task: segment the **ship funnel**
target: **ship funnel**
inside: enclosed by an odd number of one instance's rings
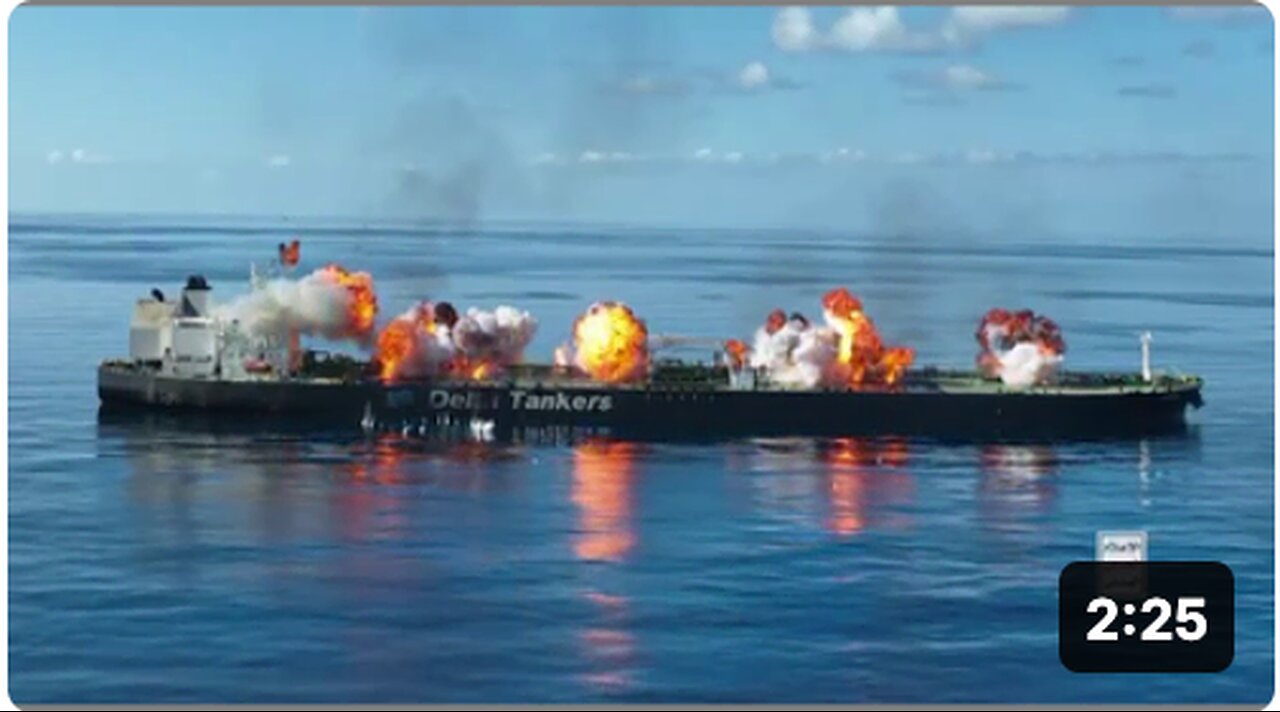
[[[187,317],[205,317],[210,316],[211,298],[211,289],[203,275],[190,275],[182,292],[180,311],[180,316]]]

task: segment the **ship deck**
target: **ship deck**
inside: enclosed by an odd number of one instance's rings
[[[342,371],[304,373],[286,378],[268,375],[252,375],[234,380],[216,379],[183,379],[161,376],[152,368],[121,360],[103,362],[103,368],[125,373],[147,374],[164,378],[226,383],[267,385],[286,383],[315,386],[341,386],[356,383],[378,386],[414,386],[503,388],[533,390],[551,388],[566,390],[598,391],[602,389],[627,392],[644,391],[745,391],[761,393],[815,394],[862,393],[934,393],[964,395],[1056,395],[1156,394],[1200,390],[1204,380],[1194,375],[1171,373],[1155,373],[1149,382],[1136,372],[1061,372],[1052,382],[1028,386],[1008,386],[998,379],[973,371],[929,367],[907,371],[900,382],[892,384],[869,383],[842,387],[811,387],[773,383],[762,378],[747,386],[734,386],[725,367],[675,362],[659,363],[648,380],[629,383],[605,383],[556,366],[541,364],[518,364],[499,377],[476,379],[438,377],[385,381],[369,375],[368,363],[352,362],[360,366]]]

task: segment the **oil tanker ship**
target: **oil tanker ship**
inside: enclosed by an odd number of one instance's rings
[[[526,364],[520,356],[532,332],[528,313],[471,311],[461,317],[448,303],[424,303],[375,332],[376,301],[369,276],[330,265],[301,280],[253,276],[250,295],[216,308],[206,279],[192,275],[176,302],[157,291],[137,302],[130,328],[130,357],[106,360],[98,368],[98,390],[103,409],[202,413],[230,418],[261,417],[378,427],[426,429],[468,427],[501,433],[530,428],[568,428],[619,435],[717,436],[722,435],[893,435],[939,437],[1021,438],[1125,437],[1183,431],[1187,408],[1202,406],[1200,377],[1153,372],[1145,337],[1140,372],[1084,373],[1057,370],[1063,348],[1055,324],[1030,313],[993,310],[979,327],[980,368],[970,371],[912,367],[912,351],[884,347],[859,302],[842,289],[831,292],[823,304],[830,327],[812,327],[800,314],[773,313],[752,347],[731,339],[707,363],[651,358],[648,330],[623,304],[598,302],[574,326],[576,357],[558,352],[555,364]],[[300,348],[300,334],[353,339],[376,350],[370,359]],[[289,247],[281,246],[282,263],[289,266]]]

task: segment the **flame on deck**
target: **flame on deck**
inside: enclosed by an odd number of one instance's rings
[[[914,350],[908,347],[885,347],[872,320],[863,311],[861,301],[844,288],[838,288],[828,292],[823,298],[824,313],[829,324],[839,335],[837,358],[849,384],[878,383],[893,384],[899,380],[903,372],[914,360]]]
[[[984,315],[974,335],[981,348],[976,360],[979,368],[989,376],[999,376],[1007,385],[1026,386],[1049,380],[1063,359],[1066,347],[1060,328],[1055,322],[1028,309],[1014,311],[993,307]]]
[[[537,323],[530,314],[503,305],[491,312],[473,308],[462,317],[449,302],[423,301],[385,326],[377,338],[375,357],[383,380],[428,376],[438,376],[474,380],[482,380],[495,376],[522,358],[523,351],[533,336]]]
[[[601,381],[615,383],[628,382],[642,379],[647,373],[650,360],[648,345],[648,332],[645,324],[627,305],[617,302],[597,302],[575,321],[573,328],[574,355],[572,362],[592,377]]]
[[[724,344],[724,350],[728,357],[730,367],[734,369],[740,369],[744,367],[750,354],[750,348],[744,341],[737,339],[729,339]]]
[[[379,334],[376,343],[375,358],[379,364],[380,375],[383,380],[393,380],[409,362],[417,358],[421,349],[420,338],[434,335],[436,327],[433,305],[428,302],[423,302],[391,321]]]
[[[329,264],[315,272],[321,278],[345,289],[348,296],[346,307],[347,331],[361,339],[367,339],[372,336],[378,308],[378,303],[371,275],[366,272],[352,272],[337,264]]]

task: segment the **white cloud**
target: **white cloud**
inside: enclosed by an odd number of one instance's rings
[[[947,66],[942,72],[943,81],[949,88],[961,90],[990,89],[1004,84],[990,74],[971,65],[961,64]]]
[[[931,94],[941,93],[952,94],[973,91],[1021,90],[1022,85],[1008,82],[986,71],[969,64],[958,63],[949,65],[937,70],[904,70],[890,76],[897,82],[910,89],[923,90]]]
[[[285,168],[291,165],[291,157],[284,154],[276,154],[267,158],[265,162],[268,167],[274,169]]]
[[[82,148],[76,148],[68,151],[57,149],[50,150],[46,154],[46,162],[52,165],[67,163],[85,165],[110,163],[112,159],[108,156],[92,152]]]
[[[748,156],[742,152],[738,151],[717,152],[707,146],[699,149],[692,154],[693,161],[697,163],[716,164],[728,164],[735,165],[742,164],[748,161]]]
[[[990,33],[1004,30],[1057,25],[1065,21],[1070,13],[1070,7],[1043,5],[1039,6],[959,6],[952,9],[940,32],[945,41],[955,44],[966,44]]]
[[[972,148],[967,151],[964,156],[965,160],[970,164],[985,165],[997,163],[1008,162],[1014,160],[1014,155],[1007,153],[985,148]]]
[[[623,151],[584,150],[578,157],[578,162],[584,164],[613,164],[632,163],[647,160],[644,155]]]
[[[782,9],[776,14],[772,28],[772,35],[776,46],[785,51],[805,51],[814,49],[821,44],[821,37],[814,25],[810,11],[802,7],[787,7]]]
[[[854,52],[873,51],[919,51],[931,49],[936,45],[935,39],[927,34],[910,31],[902,21],[896,7],[892,6],[850,8],[831,28],[829,43],[834,47]]]
[[[670,96],[680,96],[688,93],[692,88],[688,82],[679,78],[664,78],[645,74],[628,78],[622,81],[618,86],[624,93],[639,95]]]
[[[1181,20],[1228,23],[1240,21],[1263,20],[1268,17],[1268,9],[1261,5],[1250,5],[1248,6],[1182,6],[1165,8],[1173,17]]]
[[[603,90],[654,99],[679,99],[696,94],[741,93],[750,94],[799,89],[802,85],[788,78],[776,75],[763,61],[753,60],[735,68],[722,70],[692,69],[683,72],[672,70],[665,75],[639,74],[623,79],[615,79],[602,85]]]
[[[852,162],[859,162],[865,160],[867,156],[866,152],[861,149],[854,149],[852,150],[847,147],[840,147],[833,150],[820,153],[818,157],[819,162],[825,164]]]
[[[953,8],[939,25],[931,29],[917,29],[907,26],[896,6],[870,6],[848,8],[825,33],[814,24],[811,13],[806,8],[790,7],[780,10],[773,19],[772,34],[775,45],[784,51],[799,52],[821,49],[838,49],[851,52],[924,52],[971,47],[991,35],[1001,31],[1057,25],[1069,18],[1071,10],[1068,6],[961,6]]]
[[[1149,83],[1123,86],[1117,89],[1117,94],[1123,97],[1146,99],[1158,99],[1163,100],[1176,98],[1178,90],[1173,85],[1162,83]]]
[[[731,167],[735,170],[768,169],[809,166],[829,170],[855,169],[860,164],[871,166],[895,166],[902,170],[921,170],[933,168],[966,166],[981,167],[1056,165],[1074,165],[1195,164],[1258,161],[1262,156],[1246,153],[1192,153],[1177,151],[1075,151],[1050,153],[977,147],[963,150],[935,151],[904,150],[877,154],[854,148],[840,147],[829,150],[751,154],[740,151],[718,151],[709,147],[703,147],[694,151],[651,154],[594,150],[581,152],[577,161],[541,161],[536,158],[531,162],[545,169],[568,170],[605,170],[638,168]]]
[[[753,90],[765,87],[770,83],[770,76],[768,68],[761,62],[757,61],[753,61],[744,66],[739,72],[737,78],[737,83],[740,88],[747,90]]]

